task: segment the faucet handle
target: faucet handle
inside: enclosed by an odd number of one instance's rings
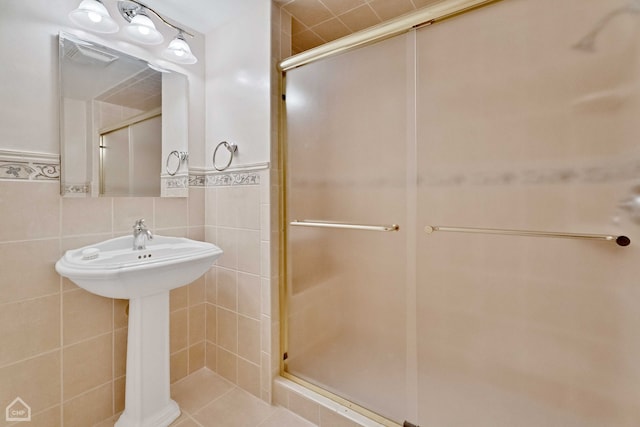
[[[136,230],[142,230],[147,228],[145,222],[146,221],[142,218],[137,220],[136,221],[133,227]]]

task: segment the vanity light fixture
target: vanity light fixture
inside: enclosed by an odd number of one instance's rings
[[[136,0],[117,0],[117,7],[121,17],[129,24],[124,27],[125,34],[136,43],[147,45],[158,45],[164,41],[164,37],[156,27],[149,15],[154,15],[163,23],[179,32],[162,53],[165,58],[180,64],[193,64],[197,61],[185,39],[184,35],[195,37],[188,32],[172,24],[151,8]],[[100,33],[116,33],[119,28],[118,24],[112,19],[103,3],[103,0],[82,0],[78,8],[69,14],[70,19],[76,24],[88,30]]]
[[[189,46],[186,42],[183,34],[181,30],[178,35],[170,42],[168,46],[163,52],[163,57],[171,61],[183,64],[193,64],[197,62],[197,58],[193,55]]]
[[[162,43],[165,39],[157,29],[147,14],[147,10],[153,13],[166,23],[162,17],[151,9],[135,1],[118,1],[118,9],[123,18],[130,23],[123,29],[129,38],[138,43],[149,45],[156,45]]]
[[[102,3],[101,0],[82,0],[79,6],[69,14],[69,18],[77,25],[85,29],[100,33],[114,33],[119,30],[119,26],[113,19],[106,8]]]
[[[124,28],[124,30],[128,37],[134,41],[142,44],[155,45],[162,43],[164,39],[163,35],[158,31],[149,17],[142,12],[140,12],[131,18],[130,24]]]

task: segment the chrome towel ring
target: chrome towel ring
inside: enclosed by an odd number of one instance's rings
[[[235,143],[229,143],[226,141],[221,141],[216,147],[214,151],[212,160],[214,168],[218,171],[223,171],[227,169],[231,164],[235,153],[237,152],[238,148]],[[216,164],[216,157],[218,150],[222,145],[229,151],[230,155],[229,159],[226,165],[220,168]]]
[[[187,160],[188,158],[188,153],[186,152],[180,152],[176,150],[174,150],[168,155],[165,166],[167,174],[171,176],[174,176],[178,171],[182,162]],[[170,165],[169,164],[172,156],[175,156],[178,160],[177,167],[176,165],[175,170],[171,171],[170,169]]]

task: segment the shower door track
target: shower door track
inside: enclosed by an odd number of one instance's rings
[[[366,408],[341,397],[297,376],[283,370],[280,375],[284,378],[302,386],[307,389],[312,391],[335,402],[376,422],[385,427],[401,427],[403,426],[378,414]]]
[[[378,42],[406,32],[410,30],[428,25],[453,17],[502,0],[446,0],[388,21],[308,50],[285,59],[278,64],[279,69],[283,72],[329,57],[351,50]]]

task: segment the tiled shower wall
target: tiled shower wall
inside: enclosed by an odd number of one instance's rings
[[[127,301],[107,299],[88,293],[57,274],[53,265],[65,250],[129,233],[135,218],[144,217],[152,230],[157,234],[204,239],[204,188],[191,188],[189,198],[104,198],[78,199],[60,198],[58,180],[26,181],[0,180],[0,281],[0,385],[0,403],[9,402],[20,396],[32,409],[32,426],[86,426],[108,418],[123,409],[124,401],[127,321]],[[205,365],[205,279],[200,280],[171,294],[171,377],[174,381]]]

